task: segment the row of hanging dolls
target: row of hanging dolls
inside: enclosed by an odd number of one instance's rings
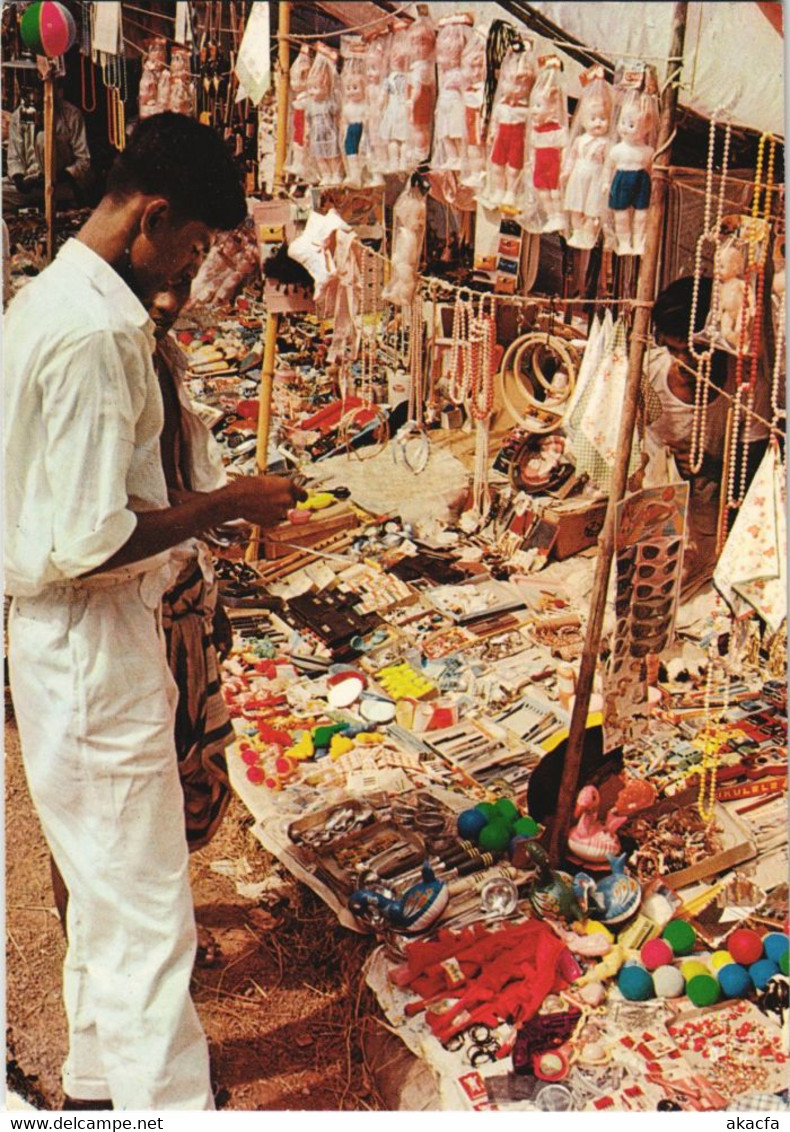
[[[621,255],[642,254],[658,125],[658,99],[651,71],[641,66],[620,74],[614,86],[606,80],[602,67],[591,67],[582,77],[582,91],[572,122],[569,118],[565,78],[557,55],[536,58],[530,40],[517,40],[504,55],[490,112],[486,114],[487,39],[475,28],[470,14],[458,14],[434,21],[422,15],[409,24],[395,19],[387,32],[368,39],[342,37],[340,53],[325,45],[303,46],[290,69],[290,133],[287,172],[310,185],[382,186],[385,174],[405,175],[428,162],[433,170],[452,171],[483,205],[515,215],[529,232],[564,231],[572,247],[591,248],[603,230],[609,244]]]

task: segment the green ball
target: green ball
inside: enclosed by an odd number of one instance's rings
[[[784,975],[788,975],[789,971],[789,964],[790,952],[786,951],[779,957],[778,963],[780,970]]]
[[[525,816],[520,818],[515,822],[513,828],[516,835],[529,838],[535,837],[538,834],[540,827],[530,816]]]
[[[45,54],[40,33],[41,3],[33,3],[25,11],[20,22],[20,34],[24,44],[35,53],[41,55]]]
[[[696,933],[690,924],[683,920],[678,919],[670,922],[663,930],[662,936],[672,948],[676,957],[690,954],[696,942]]]
[[[508,825],[512,827],[519,818],[519,811],[513,802],[508,798],[503,797],[497,800],[495,804],[495,810],[498,816]]]
[[[686,993],[691,1002],[698,1007],[708,1006],[717,1002],[720,994],[719,982],[712,976],[707,974],[699,974],[690,979],[686,985]]]
[[[488,822],[480,832],[478,840],[479,848],[486,852],[503,852],[508,846],[510,839],[510,829],[504,821],[494,819]]]
[[[487,802],[479,802],[474,808],[484,815],[489,821],[495,816],[497,812],[494,804]]]

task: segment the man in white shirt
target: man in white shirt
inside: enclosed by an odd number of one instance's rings
[[[5,177],[2,188],[4,210],[43,204],[44,186],[43,88],[39,85],[28,102],[21,102],[10,117]],[[79,109],[64,99],[57,86],[54,93],[54,166],[56,199],[78,202],[89,183],[91,161],[83,115]]]
[[[5,358],[6,588],[12,598],[9,620],[10,677],[28,784],[50,849],[70,893],[64,986],[70,1048],[63,1072],[64,1107],[109,1106],[124,1109],[213,1109],[206,1040],[188,991],[196,940],[181,793],[173,738],[176,689],[168,668],[158,616],[160,597],[171,581],[170,548],[205,529],[239,517],[264,526],[282,518],[299,493],[286,478],[252,476],[170,507],[158,445],[164,410],[152,362],[153,332],[142,300],[196,273],[217,230],[235,227],[246,215],[245,200],[232,162],[219,135],[186,116],[167,113],[142,120],[110,172],[107,194],[76,237],[11,303],[5,317]]]

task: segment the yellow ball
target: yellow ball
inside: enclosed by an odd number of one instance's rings
[[[610,942],[614,942],[614,935],[604,924],[594,921],[588,920],[585,925],[585,933],[590,935],[595,934],[603,934]]]
[[[699,975],[710,975],[708,967],[697,959],[690,959],[683,962],[681,966],[681,972],[687,984],[693,977]]]
[[[714,971],[717,971],[723,967],[734,962],[733,958],[727,950],[718,950],[712,953],[710,962],[711,966]]]

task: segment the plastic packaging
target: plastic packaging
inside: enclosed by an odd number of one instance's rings
[[[520,49],[515,46],[509,49],[502,62],[487,136],[489,165],[484,201],[494,207],[502,206],[515,209],[523,191],[523,179],[526,151],[526,135],[530,96],[535,80],[535,73],[530,44]]]
[[[467,146],[467,132],[465,95],[466,81],[463,68],[463,55],[472,33],[472,17],[465,14],[445,17],[438,22],[436,39],[437,91],[434,128],[433,169],[460,171],[465,167]]]
[[[650,205],[652,182],[651,172],[658,131],[658,100],[645,68],[625,73],[616,91],[616,140],[609,150],[605,178],[609,187],[608,201],[615,252],[622,256],[644,254],[647,214]]]
[[[289,77],[289,144],[286,170],[297,178],[305,178],[307,171],[306,109],[309,97],[307,86],[313,60],[310,50],[305,43],[290,68]]]
[[[525,215],[527,231],[543,233],[563,230],[565,226],[561,182],[561,173],[569,138],[568,129],[567,96],[561,62],[558,56],[550,55],[539,60],[539,70],[530,96],[529,169]]]
[[[172,112],[193,116],[195,112],[195,93],[191,70],[190,52],[188,48],[174,46],[172,49],[168,96],[169,108]]]
[[[464,154],[461,179],[464,184],[479,188],[484,178],[485,168],[485,143],[483,115],[487,69],[485,37],[473,30],[469,36],[462,55],[463,95],[465,122]]]
[[[389,52],[391,35],[388,33],[374,37],[366,44],[365,55],[366,104],[364,124],[365,145],[370,185],[383,185],[383,174],[387,168],[388,144],[382,133],[382,126],[389,96],[386,82],[389,71]]]
[[[340,138],[341,97],[339,77],[337,69],[337,52],[320,42],[316,49],[316,55],[308,76],[306,112],[306,131],[308,155],[307,179],[313,183],[329,186],[340,184],[344,174]]]
[[[354,187],[361,187],[364,181],[366,148],[364,136],[366,111],[365,47],[361,41],[346,37],[341,43],[341,55],[343,62],[341,77],[341,126],[343,158],[345,169],[345,184]]]
[[[562,170],[563,202],[570,230],[568,245],[578,248],[593,248],[598,238],[607,204],[604,181],[606,160],[609,148],[613,113],[613,95],[611,86],[605,79],[603,68],[596,64],[581,76],[582,91],[571,126],[570,143],[566,151]]]
[[[407,145],[410,127],[410,115],[408,93],[408,73],[411,60],[411,48],[408,25],[398,20],[392,34],[389,53],[388,69],[384,82],[386,100],[380,124],[380,137],[387,150],[382,172],[393,173],[403,173],[407,171]]]
[[[419,179],[411,178],[397,200],[393,212],[393,231],[391,269],[390,279],[382,294],[383,298],[398,305],[407,306],[412,302],[418,282],[420,258],[426,226],[427,210],[426,197],[419,184]]]
[[[160,81],[167,70],[166,61],[166,41],[160,38],[150,41],[143,66],[138,95],[139,105],[139,115],[141,119],[150,116],[168,108],[167,100],[162,103],[160,95]]]
[[[436,98],[436,31],[432,18],[419,15],[407,31],[409,58],[409,67],[407,75],[407,92],[410,127],[405,156],[408,170],[430,160],[432,131]]]

